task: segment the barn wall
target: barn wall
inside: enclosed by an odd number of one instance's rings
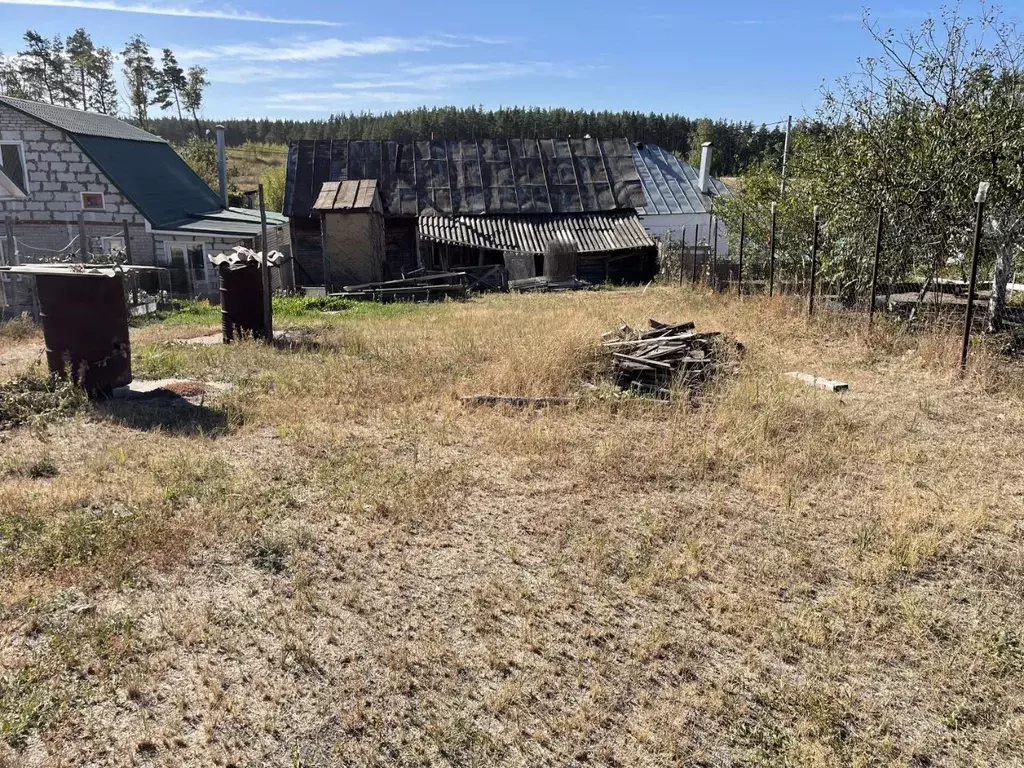
[[[389,218],[385,220],[386,270],[388,279],[396,279],[418,267],[416,250],[417,226],[417,218],[409,217]]]
[[[326,247],[326,261],[327,269],[326,284],[329,290],[337,290],[348,284],[359,284],[380,281],[384,275],[384,254],[383,250],[381,216],[370,212],[330,212],[323,215],[324,240]]]

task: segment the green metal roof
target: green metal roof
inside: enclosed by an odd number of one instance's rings
[[[149,221],[154,229],[164,229],[169,224],[193,217],[222,210],[222,203],[219,195],[210,188],[166,142],[146,142],[78,134],[76,141],[108,178]]]
[[[153,229],[243,238],[257,236],[260,232],[259,213],[246,209],[224,208],[220,196],[200,178],[166,141],[117,118],[52,105],[0,96],[0,103],[69,134],[103,173],[149,222]],[[287,219],[280,214],[267,212],[268,227],[274,228],[286,225]]]
[[[163,143],[163,139],[115,117],[5,96],[0,96],[0,103],[10,107],[53,127],[72,134],[150,142]]]
[[[229,208],[221,211],[195,216],[160,227],[160,230],[180,232],[184,234],[214,234],[226,237],[252,238],[261,235],[261,222],[259,212],[243,208]],[[268,229],[275,229],[288,225],[288,218],[281,214],[268,211],[266,215]]]

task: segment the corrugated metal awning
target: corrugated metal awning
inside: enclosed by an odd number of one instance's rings
[[[554,240],[576,243],[581,253],[633,250],[655,245],[635,213],[628,212],[544,216],[466,216],[462,217],[422,216],[418,218],[418,229],[420,237],[436,242],[473,247],[488,250],[543,254],[547,243]]]

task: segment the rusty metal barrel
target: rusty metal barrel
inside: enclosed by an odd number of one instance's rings
[[[563,282],[573,280],[576,276],[578,249],[577,244],[558,240],[553,240],[548,242],[545,248],[544,263],[544,276],[553,281]]]
[[[233,338],[248,338],[263,339],[267,337],[263,308],[263,292],[259,262],[251,261],[243,264],[231,265],[224,263],[219,264],[223,342],[229,344]]]
[[[103,395],[132,382],[129,316],[122,273],[114,272],[85,274],[56,271],[52,274],[36,274],[35,278],[49,371],[55,376],[68,377],[93,395]]]

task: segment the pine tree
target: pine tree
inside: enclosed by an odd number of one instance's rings
[[[175,106],[177,111],[178,118],[182,119],[181,94],[188,86],[188,80],[184,72],[178,63],[172,49],[164,48],[162,54],[162,66],[157,75],[157,82],[155,103],[165,110]]]
[[[202,107],[205,89],[210,83],[206,78],[207,70],[203,67],[190,67],[187,73],[187,82],[180,93],[183,106],[192,116],[195,123],[197,136],[201,136],[201,125],[198,117],[198,113]]]
[[[148,107],[151,102],[151,96],[155,89],[157,74],[154,62],[147,44],[141,35],[135,34],[130,39],[122,53],[124,73],[130,109],[133,116],[144,129],[148,123]]]
[[[98,48],[89,74],[93,110],[102,114],[115,116],[119,113],[118,96],[118,90],[113,71],[114,54],[110,48],[106,47]]]
[[[23,37],[27,47],[18,53],[21,62],[20,71],[26,95],[30,99],[57,103],[55,99],[60,89],[54,81],[52,62],[51,42],[34,30],[27,30]]]
[[[97,53],[91,37],[84,28],[78,28],[72,35],[67,38],[66,49],[73,86],[76,98],[80,102],[82,110],[88,110],[92,104],[92,99],[89,92],[90,73],[95,69]],[[72,88],[72,83],[67,84]]]

